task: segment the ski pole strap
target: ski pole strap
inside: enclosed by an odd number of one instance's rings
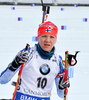
[[[77,54],[81,51],[76,51],[75,55],[69,54],[68,55],[68,62],[70,66],[73,66],[77,64],[77,59],[76,61]],[[73,64],[71,63],[73,58],[75,63]]]

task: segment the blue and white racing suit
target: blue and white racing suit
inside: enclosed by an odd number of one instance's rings
[[[15,99],[16,100],[50,100],[51,92],[53,87],[54,81],[55,81],[57,89],[58,96],[62,98],[64,97],[64,90],[60,90],[58,87],[60,78],[57,78],[58,73],[62,73],[64,70],[62,63],[62,57],[56,54],[55,54],[50,58],[52,59],[42,59],[36,50],[35,47],[33,49],[29,48],[30,53],[29,58],[30,58],[27,63],[24,64],[24,66],[21,77],[20,84],[19,84]],[[5,84],[9,82],[16,73],[16,72],[20,70],[20,66],[15,70],[13,71],[9,69],[9,66],[1,73],[0,78],[0,82],[1,84]],[[21,53],[24,49],[20,51]],[[13,66],[12,67],[13,69]]]

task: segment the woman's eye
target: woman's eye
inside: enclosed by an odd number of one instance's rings
[[[41,37],[47,37],[45,35]]]
[[[54,38],[54,36],[51,36],[51,38]]]

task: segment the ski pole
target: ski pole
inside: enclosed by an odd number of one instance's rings
[[[67,81],[67,77],[68,65],[68,51],[66,51],[65,54],[65,77],[64,81]],[[64,100],[67,100],[68,90],[66,87],[64,90]]]
[[[42,6],[43,15],[42,22],[43,23],[45,18],[46,6],[44,6],[43,1],[44,0],[41,0]]]
[[[18,85],[20,81],[21,76],[24,64],[25,63],[22,63],[19,73],[17,81],[14,92],[12,100],[14,100],[16,95],[16,90],[17,92]],[[28,50],[29,46],[29,44],[27,44],[25,50]]]
[[[49,7],[45,6],[44,7],[43,0],[41,0],[42,5],[42,9],[43,13],[42,24],[45,20],[45,15],[46,11],[48,15],[49,14],[50,8],[51,7],[47,6]],[[47,7],[47,11],[46,9]]]

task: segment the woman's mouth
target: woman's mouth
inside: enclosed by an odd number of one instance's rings
[[[50,44],[44,44],[44,46],[50,46]]]

